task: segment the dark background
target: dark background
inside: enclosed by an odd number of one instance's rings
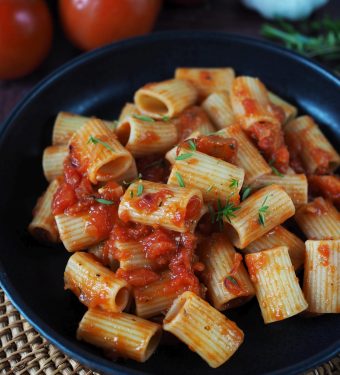
[[[154,31],[172,30],[208,30],[230,32],[251,36],[257,38],[261,38],[259,30],[262,24],[266,21],[257,14],[243,7],[240,0],[207,0],[204,4],[190,7],[175,6],[171,4],[165,3],[154,29]],[[54,40],[52,48],[49,55],[43,64],[32,74],[22,79],[10,81],[0,81],[0,124],[4,121],[18,101],[33,87],[48,74],[64,63],[82,53],[70,44],[64,36],[58,22],[57,7],[57,1],[53,0],[49,4],[54,14]],[[320,19],[325,15],[329,15],[334,18],[340,18],[340,0],[330,0],[327,5],[314,13],[311,18],[315,20]]]

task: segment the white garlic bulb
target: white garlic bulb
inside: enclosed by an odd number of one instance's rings
[[[323,5],[329,1],[327,0],[242,0],[243,4],[249,8],[255,10],[259,13],[264,17],[270,19],[281,18],[291,20],[297,20],[309,17],[312,12]]]

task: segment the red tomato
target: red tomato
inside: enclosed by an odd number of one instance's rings
[[[47,6],[43,0],[0,0],[0,79],[9,79],[21,77],[33,71],[43,60],[46,56],[51,46],[52,38],[52,19]]]
[[[85,50],[90,50],[121,39],[133,36],[144,34],[151,31],[161,6],[162,0],[59,0],[59,11],[64,30],[70,40],[79,48]]]

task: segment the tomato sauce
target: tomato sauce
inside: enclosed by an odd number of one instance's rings
[[[314,201],[308,204],[304,207],[305,212],[309,214],[316,215],[323,215],[327,213],[328,212],[328,208],[323,199],[321,198],[316,198]]]
[[[253,255],[249,256],[246,257],[246,261],[249,273],[251,279],[254,283],[257,282],[257,275],[258,271],[266,265],[267,261],[267,255],[262,252],[260,252]]]
[[[137,168],[143,179],[155,182],[166,183],[170,174],[170,165],[167,160],[166,160],[160,155],[150,155],[136,160]]]
[[[330,251],[329,246],[326,244],[322,244],[318,246],[318,253],[320,254],[321,258],[320,264],[323,266],[327,267],[329,265],[329,261]]]
[[[335,175],[323,176],[312,175],[308,177],[309,188],[312,196],[322,196],[332,201],[335,206],[340,209],[340,177]]]
[[[257,122],[250,127],[247,131],[251,137],[256,141],[258,147],[262,152],[268,162],[271,162],[274,167],[279,171],[283,173],[287,171],[289,164],[289,153],[287,148],[285,144],[283,133],[279,124],[266,122]]]
[[[131,206],[140,211],[143,211],[147,213],[151,213],[155,211],[169,198],[173,197],[175,195],[174,194],[171,190],[167,189],[163,189],[159,191],[154,193],[147,193],[143,194],[140,198],[134,199],[131,200]]]
[[[221,136],[215,135],[211,135],[207,136],[201,136],[197,138],[193,139],[188,139],[180,144],[177,150],[177,156],[182,148],[185,148],[191,150],[191,145],[194,141],[196,151],[204,153],[208,155],[225,161],[231,163],[235,163],[237,155],[238,143],[236,139],[232,138],[226,138]]]

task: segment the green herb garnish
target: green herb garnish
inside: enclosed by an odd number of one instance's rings
[[[163,117],[162,115],[162,120],[166,122],[170,120],[170,117],[166,115],[164,115]]]
[[[138,197],[142,195],[144,188],[145,187],[141,184],[139,184],[137,190],[137,195]]]
[[[222,221],[224,217],[231,223],[231,219],[232,217],[236,217],[235,212],[236,211],[240,209],[240,207],[239,206],[235,206],[234,203],[229,201],[229,199],[228,199],[225,206],[223,208],[219,199],[218,202],[218,210],[216,219],[217,223],[219,220],[220,222]]]
[[[264,24],[261,29],[261,34],[266,37],[271,39],[275,39],[282,42],[286,47],[302,54],[308,57],[314,57],[324,61],[337,61],[340,57],[340,20],[334,20],[329,17],[326,17],[319,21],[299,23],[298,27],[290,23],[281,21],[278,22],[277,26],[270,24]]]
[[[193,156],[193,154],[191,153],[186,153],[182,154],[176,157],[175,160],[185,160]]]
[[[231,188],[237,188],[239,186],[239,182],[238,180],[233,178],[231,181],[230,185],[228,186]]]
[[[154,122],[156,121],[152,118],[148,116],[136,114],[134,114],[133,117],[140,120],[147,122]]]
[[[196,145],[194,141],[190,139],[189,141],[188,139],[188,143],[189,147],[192,151],[196,151]]]
[[[266,202],[268,198],[268,195],[267,195],[264,200],[260,208],[258,214],[258,218],[259,222],[263,227],[265,224],[265,214],[269,208],[269,206],[265,205]]]
[[[95,199],[98,203],[102,204],[109,205],[111,205],[115,203],[112,201],[101,198],[97,198]]]
[[[107,149],[114,152],[116,151],[107,143],[95,137],[91,136],[90,135],[88,142],[87,142],[88,144],[91,143],[95,145],[97,144],[101,144],[103,146]]]
[[[243,201],[249,196],[251,192],[251,188],[248,186],[246,187],[245,187],[242,193],[241,200]]]
[[[280,173],[277,169],[278,168],[275,168],[273,164],[274,164],[275,161],[274,160],[270,160],[269,162],[269,166],[271,167],[273,173],[278,176],[280,177],[284,177],[284,174]]]
[[[207,189],[206,191],[209,192],[211,191],[214,186],[215,185],[210,185]]]
[[[224,278],[230,281],[230,282],[236,286],[240,286],[239,285],[236,279],[233,277],[229,275]]]
[[[176,177],[179,185],[181,187],[185,187],[185,184],[183,179],[180,173],[179,172],[175,172]]]

